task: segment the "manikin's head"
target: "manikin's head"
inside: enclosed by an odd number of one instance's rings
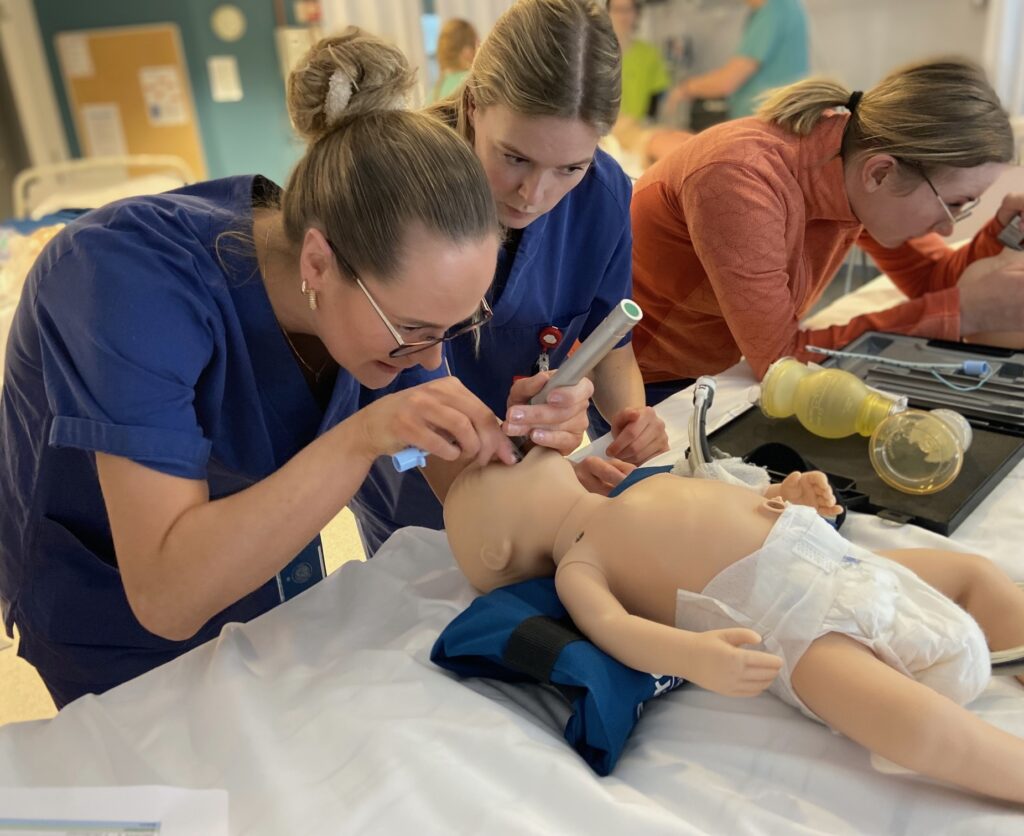
[[[510,466],[499,463],[467,468],[452,484],[444,503],[444,522],[449,543],[458,564],[471,584],[483,592],[532,578],[553,575],[555,567],[552,556],[555,537],[566,514],[586,491],[577,479],[570,463],[557,452],[536,446],[518,465]]]

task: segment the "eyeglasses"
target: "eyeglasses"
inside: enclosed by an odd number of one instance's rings
[[[493,317],[493,312],[485,298],[481,299],[480,309],[473,317],[446,330],[443,335],[406,343],[397,329],[391,322],[350,264],[342,257],[334,245],[328,239],[328,244],[342,269],[351,276],[397,343],[397,347],[388,352],[390,358],[402,357],[421,352],[479,329]]]
[[[956,224],[971,215],[974,209],[980,203],[980,198],[976,198],[962,205],[954,212],[939,194],[934,185],[923,169],[924,168],[918,168],[921,175],[935,196],[942,206],[944,211],[952,224]]]

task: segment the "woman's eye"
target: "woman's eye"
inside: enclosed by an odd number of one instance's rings
[[[398,330],[410,336],[414,336],[421,340],[431,339],[440,336],[432,329],[428,329],[422,326],[399,326]]]
[[[526,158],[519,157],[515,155],[509,154],[504,155],[506,162],[515,165],[521,164],[527,162]]]

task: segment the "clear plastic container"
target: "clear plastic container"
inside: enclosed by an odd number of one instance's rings
[[[922,495],[936,492],[948,486],[960,472],[966,451],[970,446],[973,436],[970,425],[963,416],[953,410],[937,409],[929,412],[911,409],[885,419],[875,429],[869,442],[869,457],[876,472],[890,486],[906,493]]]

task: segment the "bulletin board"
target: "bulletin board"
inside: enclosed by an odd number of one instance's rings
[[[109,156],[131,154],[174,154],[184,159],[200,179],[206,177],[206,168],[187,68],[178,27],[168,23],[164,24],[62,32],[55,35],[56,49],[80,147],[84,156]]]

